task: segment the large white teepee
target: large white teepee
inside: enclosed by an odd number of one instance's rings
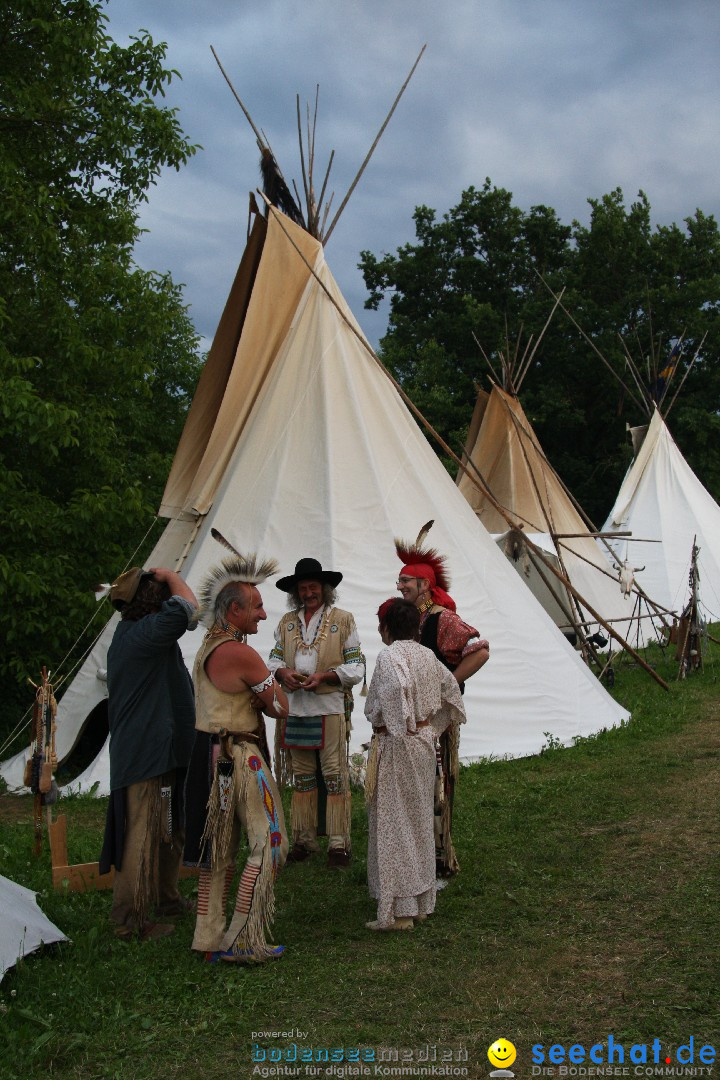
[[[472,467],[458,471],[457,485],[487,530],[498,537],[499,545],[555,621],[566,633],[579,623],[591,633],[600,626],[580,600],[576,601],[546,566],[524,544],[523,533],[546,553],[546,558],[567,577],[575,589],[604,621],[613,624],[622,637],[637,638],[637,626],[633,630],[634,597],[624,595],[616,571],[597,543],[588,524],[545,455],[518,398],[494,384],[490,395],[480,390],[469,430],[464,459]],[[482,483],[473,482],[482,476]]]
[[[627,560],[632,567],[643,567],[642,584],[648,593],[671,610],[681,611],[689,596],[688,574],[690,570],[693,542],[697,537],[700,598],[704,607],[713,620],[720,619],[720,508],[688,465],[670,433],[659,409],[655,408],[645,437],[624,479],[614,506],[605,524],[607,530],[630,530],[633,538],[613,540],[613,547],[619,560]]]
[[[370,352],[326,264],[322,245],[274,209],[267,224],[257,219],[190,413],[165,492],[162,512],[173,517],[147,564],[177,566],[194,589],[225,552],[210,535],[213,525],[240,550],[275,556],[286,574],[300,557],[311,555],[344,574],[338,601],[354,613],[368,662],[368,678],[380,646],[375,610],[394,590],[399,567],[393,537],[413,538],[424,521],[435,519],[430,541],[446,555],[460,614],[491,641],[491,660],[466,686],[468,720],[461,737],[461,756],[466,760],[488,755],[524,755],[540,750],[549,733],[565,743],[622,721],[627,715],[594,678],[508,564],[439,461],[388,378]],[[69,752],[92,708],[106,695],[105,683],[99,677],[113,630],[112,621],[58,706],[57,745],[60,759]],[[268,616],[253,644],[266,656],[286,598],[269,581],[261,588]],[[86,790],[97,780],[99,793],[108,790],[107,747],[77,783]],[[353,747],[369,738],[360,697],[356,694]],[[198,629],[180,642],[189,666],[203,635]],[[21,783],[21,755],[1,770],[11,784]]]

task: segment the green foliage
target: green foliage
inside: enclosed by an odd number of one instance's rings
[[[625,381],[625,390],[562,311],[555,314],[521,388],[524,407],[551,462],[586,511],[599,523],[605,519],[631,455],[624,424],[645,422],[619,334],[643,373],[657,365],[683,333],[683,361],[674,385],[675,389],[707,331],[703,349],[670,416],[670,425],[683,452],[715,497],[720,497],[720,366],[717,359],[720,342],[720,238],[715,220],[698,210],[684,224],[652,228],[650,204],[643,192],[627,209],[620,189],[591,202],[590,225],[563,226],[552,209],[540,205],[525,212],[513,205],[511,192],[494,187],[488,178],[481,190],[470,188],[440,222],[427,206],[415,209],[416,242],[380,258],[363,251],[360,263],[369,293],[366,307],[377,308],[384,297],[390,300],[389,326],[381,345],[382,358],[417,406],[458,455],[463,447],[475,399],[475,388],[489,371],[480,351],[485,350],[500,378],[500,353],[511,359],[521,338],[521,353],[531,334],[536,342],[554,303],[540,276],[557,292],[565,288],[563,303],[592,342]]]
[[[168,277],[140,270],[132,261],[139,205],[163,166],[181,167],[196,150],[182,134],[174,110],[156,104],[175,72],[164,68],[165,48],[143,32],[123,49],[108,38],[100,4],[89,0],[11,0],[0,10],[0,188],[0,489],[5,525],[0,564],[0,598],[7,647],[0,658],[1,719],[16,720],[19,704],[27,702],[26,675],[37,677],[41,664],[56,665],[94,610],[93,586],[121,568],[151,524],[198,371],[197,339],[178,288]]]

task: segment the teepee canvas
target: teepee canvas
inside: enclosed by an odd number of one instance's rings
[[[712,621],[720,619],[720,508],[689,466],[671,435],[659,409],[655,408],[646,434],[621,486],[618,496],[605,524],[605,529],[631,531],[632,538],[619,538],[611,542],[619,561],[627,561],[632,567],[643,567],[642,580],[645,588],[670,610],[679,611],[686,602],[693,543],[698,547],[699,590],[702,603]]]
[[[653,634],[651,625],[640,626],[634,617],[641,612],[634,595],[624,593],[612,562],[596,539],[597,535],[548,461],[517,396],[495,385],[490,393],[479,391],[463,459],[470,467],[458,471],[457,486],[487,530],[497,537],[498,545],[560,628],[568,634],[580,627],[588,636],[598,631],[600,625],[590,612],[589,607],[623,637],[635,642]],[[566,575],[582,601],[566,590],[548,563]],[[524,541],[528,538],[541,552],[532,552]]]
[[[38,905],[35,892],[5,877],[0,874],[0,917],[2,921],[2,931],[0,935],[0,982],[6,972],[27,956],[44,946],[68,940],[66,936],[42,911]]]
[[[166,489],[162,511],[171,521],[146,564],[176,567],[194,589],[225,552],[210,535],[215,526],[238,550],[277,557],[283,572],[290,572],[299,558],[312,555],[344,575],[337,602],[354,613],[371,675],[379,648],[376,612],[381,601],[394,594],[399,566],[392,539],[415,535],[420,525],[434,517],[431,543],[446,555],[459,613],[491,642],[491,659],[465,689],[468,720],[460,738],[463,759],[536,753],[550,734],[564,743],[620,722],[628,715],[601,686],[516,575],[442,465],[362,335],[326,264],[323,245],[272,207],[266,220],[257,218],[191,410]],[[112,620],[59,704],[56,741],[59,759],[69,753],[90,711],[106,694],[103,672],[114,625]],[[269,619],[251,643],[267,657],[286,598],[268,580],[261,589]],[[75,786],[108,790],[107,746]],[[362,712],[363,698],[357,696],[352,744],[356,749],[370,734]],[[180,640],[189,667],[203,636],[199,629]],[[21,754],[1,770],[12,787],[21,783]]]

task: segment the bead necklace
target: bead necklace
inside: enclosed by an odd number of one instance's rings
[[[216,623],[209,632],[209,636],[218,636],[224,634],[230,635],[233,639],[242,643],[247,643],[247,634],[237,628],[226,622],[221,622],[220,624]]]
[[[303,616],[301,610],[298,614],[298,620],[293,642],[296,648],[306,652],[314,650],[319,652],[319,648],[321,643],[327,635],[327,631],[330,614],[330,609],[326,607],[316,629],[314,636],[312,641],[306,643],[303,638],[301,620]]]

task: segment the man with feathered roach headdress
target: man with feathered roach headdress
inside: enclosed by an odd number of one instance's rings
[[[247,642],[247,636],[257,634],[259,623],[267,618],[258,586],[278,569],[274,559],[260,564],[254,555],[246,557],[236,553],[211,570],[200,590],[202,621],[209,628],[195,661],[193,677],[196,696],[196,737],[187,780],[187,812],[186,865],[200,865],[196,929],[191,948],[204,952],[209,961],[256,963],[281,955],[284,947],[268,945],[265,936],[274,916],[274,880],[286,858],[288,845],[280,795],[271,773],[263,713],[278,719],[287,716],[287,698],[259,654]],[[225,922],[228,892],[243,831],[247,834],[249,854],[243,870],[229,925]]]
[[[403,565],[398,578],[397,587],[404,599],[413,602],[420,611],[420,643],[430,649],[455,676],[462,692],[466,680],[478,671],[490,657],[488,640],[481,639],[477,630],[465,622],[457,615],[455,602],[448,592],[450,585],[445,558],[434,549],[423,545],[433,523],[431,520],[420,532],[414,545],[399,539],[395,541],[397,555]],[[459,770],[459,727],[455,723],[440,736],[435,806],[436,860],[438,875],[449,876],[457,872],[459,868],[452,842],[451,830],[454,789]]]
[[[296,563],[295,572],[280,579],[276,587],[288,594],[290,611],[282,618],[275,632],[275,644],[268,663],[288,692],[290,716],[277,730],[278,777],[293,781],[292,814],[293,845],[288,860],[301,861],[320,849],[317,842],[318,824],[322,817],[322,796],[326,794],[325,830],[328,836],[328,866],[345,868],[350,862],[350,792],[348,756],[352,686],[363,680],[365,665],[353,614],[334,606],[336,588],[344,576],[338,571],[325,570],[315,558],[302,558]]]

